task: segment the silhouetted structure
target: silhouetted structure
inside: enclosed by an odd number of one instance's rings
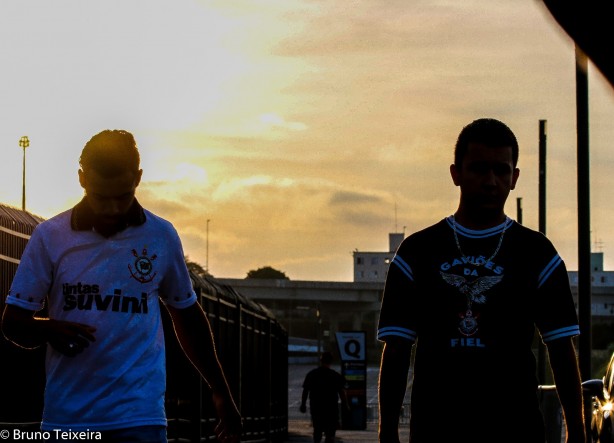
[[[44,361],[45,353],[43,348],[32,351],[19,348],[9,342],[0,333],[0,388],[2,392],[0,404],[0,422],[39,422],[42,411],[42,392],[44,388]],[[0,292],[0,313],[4,307],[4,301],[24,249],[35,226],[42,222],[43,218],[9,206],[0,204]],[[12,362],[19,362],[19,367],[13,367]]]

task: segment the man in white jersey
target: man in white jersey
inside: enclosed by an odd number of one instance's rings
[[[378,328],[378,338],[384,342],[379,383],[379,442],[398,443],[399,416],[407,386],[412,346],[415,352],[410,405],[410,443],[470,442],[475,443],[545,443],[545,430],[537,395],[536,364],[532,346],[536,328],[547,346],[550,363],[564,415],[568,443],[586,443],[580,375],[572,338],[580,333],[565,265],[552,244],[544,235],[520,225],[505,215],[504,206],[519,177],[517,140],[512,131],[502,122],[492,119],[479,119],[463,128],[456,143],[454,164],[450,166],[451,179],[460,189],[460,202],[456,213],[406,238],[399,247],[391,263],[386,281]]]
[[[23,347],[32,348],[46,343],[46,385],[41,428],[45,431],[61,430],[99,432],[105,442],[167,442],[164,404],[166,380],[164,338],[159,300],[164,302],[183,350],[210,387],[219,420],[216,432],[221,442],[237,442],[241,433],[241,420],[216,353],[209,322],[196,298],[185,262],[180,239],[171,223],[142,208],[134,196],[142,176],[138,148],[131,133],[120,130],[105,130],[91,138],[84,147],[80,158],[79,181],[85,192],[83,199],[74,207],[38,225],[29,240],[12,284],[3,314],[2,329],[8,339]],[[47,302],[48,318],[34,316]]]

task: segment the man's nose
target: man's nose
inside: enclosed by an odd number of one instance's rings
[[[497,180],[497,176],[493,168],[488,168],[485,173],[484,178],[484,182],[486,185],[495,186]]]

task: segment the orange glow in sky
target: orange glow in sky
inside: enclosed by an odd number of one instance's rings
[[[522,198],[524,225],[538,228],[538,120],[548,120],[547,231],[570,269],[577,269],[575,86],[574,46],[538,0],[447,1],[247,0],[228,1],[94,0],[33,1],[0,3],[0,52],[3,62],[0,90],[0,202],[21,208],[21,136],[27,135],[27,210],[47,218],[75,204],[83,196],[77,180],[78,155],[87,139],[105,127],[133,131],[142,151],[144,178],[137,194],[143,205],[176,224],[188,257],[208,267],[215,277],[244,277],[249,270],[271,265],[295,280],[352,281],[352,250],[386,251],[389,232],[412,232],[436,222],[455,211],[459,195],[449,176],[453,145],[462,126],[476,118],[488,116],[502,119],[515,131],[520,143],[520,181],[508,200],[507,214],[516,218],[516,198]],[[610,198],[614,165],[613,91],[590,64],[591,209],[593,250],[605,252],[606,269],[614,269],[614,204]],[[206,220],[210,222],[207,255]]]

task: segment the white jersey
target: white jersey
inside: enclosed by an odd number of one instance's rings
[[[72,208],[38,225],[28,243],[13,281],[6,303],[30,310],[40,310],[48,299],[49,318],[88,324],[96,328],[96,341],[75,357],[67,357],[48,346],[46,357],[46,385],[42,429],[103,430],[149,425],[166,425],[164,402],[166,380],[164,338],[159,300],[175,308],[185,308],[195,303],[196,298],[185,262],[180,240],[172,224],[144,209],[145,223],[133,226],[106,238],[91,230],[75,230],[71,228]]]

